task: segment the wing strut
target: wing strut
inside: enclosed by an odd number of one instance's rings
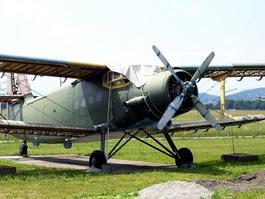
[[[177,166],[182,167],[182,166],[189,167],[193,166],[193,156],[190,150],[186,148],[182,148],[178,149],[177,148],[174,142],[168,132],[168,131],[165,130],[162,132],[167,141],[169,145],[169,147],[164,145],[160,140],[156,139],[153,135],[149,133],[144,129],[139,129],[134,132],[132,131],[123,131],[124,134],[109,153],[108,155],[108,159],[109,159],[125,146],[132,138],[140,142],[169,157],[174,159]],[[151,139],[157,144],[155,145],[142,139],[142,134],[144,134]],[[126,141],[122,143],[122,141],[127,137],[129,137]],[[141,134],[141,137],[136,135]]]

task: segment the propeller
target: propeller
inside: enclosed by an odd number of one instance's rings
[[[175,78],[177,81],[177,83],[181,83],[179,84],[183,85],[183,83],[180,78],[176,75],[173,69],[169,63],[158,48],[154,45],[152,47],[154,51],[164,65],[171,73]]]
[[[214,57],[214,52],[211,52],[208,56],[203,62],[192,77],[190,81],[186,84],[184,84],[174,71],[172,67],[166,59],[158,48],[154,45],[152,47],[154,51],[157,55],[161,61],[174,77],[178,83],[182,85],[183,89],[182,93],[175,98],[168,106],[158,123],[158,128],[159,130],[163,130],[166,126],[170,120],[175,114],[176,113],[183,102],[185,96],[190,96],[192,99],[193,103],[195,107],[198,111],[215,129],[219,131],[223,129],[222,128],[211,114],[209,111],[197,97],[193,92],[193,89],[196,83],[196,80],[201,78]]]
[[[218,131],[224,130],[222,128],[211,114],[209,111],[195,95],[193,95],[192,98],[193,102],[195,107],[198,111],[212,126]]]

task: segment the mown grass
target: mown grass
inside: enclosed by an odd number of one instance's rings
[[[264,191],[260,190],[256,190],[245,192],[240,192],[232,193],[227,190],[227,189],[222,188],[220,189],[219,189],[213,194],[212,199],[228,199],[232,198],[233,199],[261,199],[265,198],[265,194]]]
[[[265,121],[260,121],[262,122],[255,122],[250,124],[244,125],[239,128],[235,127],[227,127],[224,131],[220,132],[218,132],[213,129],[208,129],[210,130],[206,132],[202,130],[201,130],[196,133],[189,131],[180,132],[176,133],[177,138],[178,137],[206,137],[227,136],[251,136],[255,137],[260,136],[264,136],[265,134]],[[196,111],[191,111],[187,113],[186,113],[175,118],[175,122],[180,122],[198,120],[204,120],[200,114]],[[231,110],[226,112],[228,115],[237,116],[249,115],[264,114],[265,116],[265,111],[249,110],[250,111],[242,110]],[[222,119],[221,115],[216,111],[212,111],[212,114],[217,118]]]
[[[236,152],[241,152],[254,153],[260,155],[260,160],[255,162],[243,163],[228,163],[219,159],[222,154],[233,152],[232,145],[232,140],[229,138],[199,139],[188,139],[190,135],[182,134],[188,138],[175,141],[178,147],[187,147],[193,150],[195,161],[200,167],[192,169],[151,170],[141,172],[101,174],[94,174],[83,171],[56,169],[49,169],[36,166],[19,164],[8,161],[0,161],[0,164],[11,165],[16,166],[18,170],[18,175],[8,175],[0,176],[0,198],[91,198],[117,198],[117,194],[121,198],[134,198],[138,191],[153,184],[165,182],[171,180],[221,179],[231,179],[240,175],[259,170],[265,169],[265,138],[260,138],[256,137],[255,127],[244,127],[248,129],[248,133],[252,138],[238,138],[234,139]],[[152,162],[165,163],[173,164],[173,160],[134,140],[124,147],[114,158],[137,160]],[[75,144],[72,149],[68,150],[64,149],[62,145],[51,145],[43,144],[38,147],[29,147],[30,154],[78,154],[87,155],[99,147],[98,141],[89,143]],[[264,191],[256,190],[246,193],[231,193],[225,190],[219,190],[215,193],[214,198],[261,198],[265,197]],[[0,155],[17,155],[18,146],[20,142],[14,140],[14,142],[4,144],[0,143]],[[109,141],[109,148],[114,145],[116,141]],[[184,115],[183,117],[191,118],[195,116],[190,113],[192,115]],[[261,124],[258,129],[263,129],[265,125]],[[214,131],[211,136],[219,136]],[[258,132],[261,135],[265,132]],[[153,142],[149,139],[148,142]]]

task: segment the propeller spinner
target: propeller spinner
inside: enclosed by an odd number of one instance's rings
[[[175,97],[175,98],[168,106],[158,123],[158,128],[159,130],[163,130],[171,119],[175,114],[183,102],[185,96],[190,96],[192,99],[194,105],[197,110],[215,129],[219,131],[223,129],[222,128],[211,114],[209,111],[197,97],[198,96],[194,95],[193,89],[196,83],[197,79],[201,78],[207,68],[214,57],[214,52],[211,52],[194,74],[189,82],[184,84],[174,71],[170,64],[169,63],[158,48],[154,45],[152,47],[154,51],[164,65],[171,73],[179,84],[183,87],[183,90],[181,94]]]

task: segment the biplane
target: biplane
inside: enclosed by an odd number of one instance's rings
[[[71,84],[47,95],[34,96],[28,87],[28,83],[26,77],[20,79],[13,88],[13,94],[0,96],[0,102],[7,103],[8,111],[8,116],[0,120],[0,127],[1,133],[10,134],[25,141],[31,142],[35,145],[42,143],[63,143],[65,148],[71,148],[73,143],[100,140],[100,147],[91,154],[89,160],[89,166],[100,168],[127,143],[133,138],[174,159],[177,166],[193,164],[193,153],[187,148],[177,148],[171,136],[172,132],[191,130],[196,131],[202,129],[214,128],[219,131],[228,126],[236,126],[265,119],[264,115],[257,115],[227,118],[216,120],[198,97],[198,88],[195,82],[202,78],[208,78],[258,76],[264,77],[265,65],[248,65],[216,66],[209,65],[214,57],[212,51],[200,66],[180,67],[171,66],[158,48],[153,46],[154,52],[165,66],[143,65],[128,65],[124,66],[69,62],[63,61],[34,58],[5,55],[0,55],[0,71],[3,75],[14,74],[28,74],[38,76],[52,76],[64,78],[76,78]],[[178,122],[177,116],[190,111],[195,108],[206,119],[203,121]],[[107,153],[106,149],[106,141],[114,138],[118,140],[116,145]],[[156,138],[155,134],[163,134],[169,146],[164,145],[160,140]],[[153,139],[158,146],[152,144],[144,139],[143,135]],[[22,92],[15,89],[23,86]]]

